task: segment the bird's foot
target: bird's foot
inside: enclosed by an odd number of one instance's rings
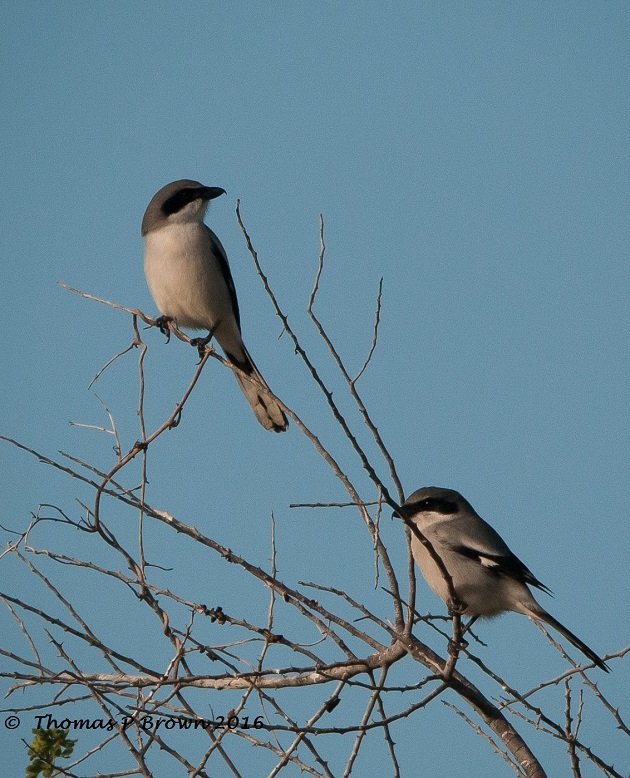
[[[455,657],[459,655],[460,651],[467,648],[469,644],[466,640],[462,638],[458,643],[455,642],[451,639],[449,639],[447,649],[449,655]]]
[[[181,406],[171,420],[168,427],[169,430],[176,428],[179,424],[181,420],[182,412]]]
[[[201,338],[194,338],[190,340],[190,345],[196,348],[198,352],[200,361],[202,359],[205,353],[206,347],[210,342],[214,335],[214,328],[209,331],[208,336]]]
[[[448,601],[447,605],[450,614],[462,614],[466,611],[467,607],[466,603],[462,602],[455,597]]]
[[[171,333],[169,323],[173,321],[172,317],[165,316],[161,316],[156,319],[156,325],[159,329],[162,334],[166,337],[167,344],[170,340]]]

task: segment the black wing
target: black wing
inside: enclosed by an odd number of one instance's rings
[[[469,546],[459,545],[450,547],[453,551],[477,562],[488,569],[505,576],[534,587],[550,595],[552,594],[551,590],[534,576],[527,566],[515,555],[511,551],[507,554],[492,554]]]
[[[238,302],[237,295],[226,253],[218,237],[206,226],[212,246],[213,252],[219,261],[221,271],[229,291],[235,318],[240,332],[241,328],[239,307]]]

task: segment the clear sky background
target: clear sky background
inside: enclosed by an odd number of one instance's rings
[[[293,350],[253,270],[233,213],[236,198],[268,276],[292,322],[359,430],[335,371],[304,315],[319,252],[319,213],[325,215],[327,260],[317,309],[352,371],[359,368],[369,348],[377,282],[385,278],[379,348],[359,387],[397,464],[406,492],[431,483],[459,489],[555,594],[550,610],[602,654],[628,644],[629,389],[630,7],[626,2],[96,3],[3,2],[0,224],[4,360],[0,432],[51,455],[61,449],[106,468],[114,462],[109,436],[68,423],[105,424],[106,417],[88,382],[108,358],[127,345],[132,335],[128,316],[78,298],[55,285],[60,280],[95,295],[155,313],[142,273],[141,217],[154,191],[171,180],[188,176],[228,191],[211,205],[208,221],[226,246],[239,295],[245,340],[270,385],[333,448],[368,500],[374,496]],[[346,494],[295,427],[281,437],[260,429],[228,372],[211,363],[180,424],[151,453],[149,499],[264,567],[269,565],[270,514],[275,512],[280,575],[285,581],[318,580],[388,606],[373,592],[370,541],[352,512],[289,510],[289,502],[344,500]],[[436,775],[512,775],[455,715],[436,702],[396,731],[403,775]],[[525,690],[566,666],[526,618],[509,615],[480,627],[486,660]],[[9,446],[2,446],[2,525],[19,529],[44,501],[76,510],[77,486]],[[226,565],[177,543],[160,527],[146,529],[154,561],[194,577],[202,601],[225,602],[238,613],[244,598]],[[148,427],[162,420],[185,386],[194,364],[192,349],[147,330]],[[127,447],[137,438],[135,354],[109,369],[95,389],[114,414]],[[156,662],[123,608],[131,600],[76,583],[75,601],[84,613],[110,621],[112,634]],[[591,701],[589,738],[619,770],[629,765],[611,720]],[[14,559],[2,560],[4,587],[37,603],[40,589]],[[627,661],[596,680],[622,710],[630,696]],[[21,737],[30,741],[30,723],[0,736],[11,776],[24,769]],[[373,737],[358,775],[385,775],[390,766],[382,738]],[[537,739],[535,750],[553,776],[566,761],[564,745]],[[405,559],[401,528],[387,516],[383,532],[403,578]],[[0,613],[8,646],[27,651],[11,617]],[[442,613],[443,607],[419,580],[419,609]],[[245,775],[257,775],[263,758],[258,751],[239,764]],[[42,528],[37,545],[55,545],[56,528]],[[357,710],[339,706],[334,723],[356,720]],[[89,556],[86,537],[73,538],[72,550]],[[72,590],[75,572],[54,572]],[[215,713],[225,703],[214,693]]]

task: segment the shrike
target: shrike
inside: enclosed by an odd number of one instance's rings
[[[478,515],[470,504],[457,491],[436,487],[426,487],[411,493],[398,512],[411,522],[430,543],[451,577],[456,598],[462,606],[462,613],[475,617],[491,617],[505,611],[514,611],[550,625],[602,670],[610,671],[603,660],[583,642],[542,608],[530,593],[529,586],[551,593],[511,551],[496,531]],[[426,547],[412,531],[411,545],[414,559],[432,590],[447,604],[451,598],[448,585],[438,565]]]
[[[167,184],[154,195],[144,214],[141,230],[145,245],[144,268],[148,286],[155,303],[163,317],[171,319],[180,327],[209,330],[204,343],[215,337],[229,361],[243,372],[234,372],[238,383],[258,420],[265,429],[280,432],[286,430],[288,423],[285,415],[246,349],[241,334],[239,309],[236,292],[225,251],[217,236],[205,225],[203,220],[210,200],[226,193],[219,187],[207,187],[196,181],[183,179]]]

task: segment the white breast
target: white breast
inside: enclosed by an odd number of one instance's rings
[[[173,318],[179,326],[197,329],[211,329],[218,323],[232,316],[232,305],[228,289],[223,277],[219,260],[215,255],[208,230],[204,225],[197,223],[171,224],[145,235],[144,267],[146,279],[153,298],[161,314]]]

